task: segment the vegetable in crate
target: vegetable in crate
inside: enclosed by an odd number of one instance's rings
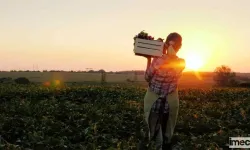
[[[148,33],[144,32],[144,30],[142,31],[137,35],[134,37],[134,39],[135,41],[137,37],[138,38],[148,40],[154,40],[154,37],[149,35]],[[160,38],[156,39],[159,41],[162,41],[162,43],[164,39]]]
[[[154,37],[147,35],[149,34],[143,31],[145,30],[142,31],[137,35],[134,37],[134,42],[136,39],[137,38],[148,40],[154,40]],[[135,46],[135,43],[134,44]]]
[[[153,37],[148,35],[149,34],[143,31],[142,30],[139,34],[134,37],[134,40],[137,38],[149,40],[153,40],[154,38]]]
[[[154,37],[150,36],[148,36],[148,40],[154,40]]]
[[[142,31],[138,34],[138,38],[143,39],[147,39],[148,35],[149,34],[143,31]]]

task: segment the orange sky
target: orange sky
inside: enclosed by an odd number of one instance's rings
[[[20,69],[24,70],[28,69],[32,70],[34,65],[38,66],[39,70],[47,69],[74,70],[84,70],[87,68],[111,70],[144,70],[146,66],[146,58],[133,55],[133,36],[142,30],[146,30],[150,34],[156,37],[161,37],[165,39],[170,32],[179,32],[183,37],[183,46],[178,55],[188,61],[192,61],[192,56],[198,56],[202,61],[201,71],[212,71],[219,65],[229,65],[234,71],[241,72],[250,72],[249,54],[250,50],[248,39],[250,39],[250,8],[250,1],[246,0],[232,1],[234,0],[212,0],[208,1],[192,0],[186,1],[178,0],[174,1],[130,0],[123,1],[111,0],[102,2],[97,0],[89,1],[82,1],[74,0],[70,1],[64,0],[23,1],[13,0],[6,1],[0,0],[0,51],[2,58],[0,61],[0,70],[5,70]]]

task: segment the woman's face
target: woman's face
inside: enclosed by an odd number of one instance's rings
[[[182,41],[178,40],[178,42],[176,39],[174,46],[173,46],[177,53],[179,50],[180,48],[181,50],[182,45]]]
[[[182,45],[181,43],[179,44],[174,46],[174,48],[177,52],[181,49]]]
[[[174,50],[175,48],[176,53],[181,49],[182,45],[182,41],[178,39],[179,40],[175,39],[177,40],[173,40],[175,44],[173,46]],[[166,40],[164,47],[163,53],[165,54],[169,45]]]

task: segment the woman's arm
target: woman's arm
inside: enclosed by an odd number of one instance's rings
[[[151,57],[150,56],[146,57],[147,59],[147,64],[144,78],[145,78],[146,81],[149,82],[151,78],[151,67],[150,69],[151,63]]]
[[[161,62],[161,60],[157,58],[154,58],[151,63],[151,58],[148,58],[147,67],[145,74],[145,80],[148,82],[150,82],[155,73],[156,70],[158,69]]]
[[[148,70],[151,64],[151,57],[147,57],[147,63],[146,72]]]

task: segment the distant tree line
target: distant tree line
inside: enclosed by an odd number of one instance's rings
[[[228,66],[222,65],[223,66],[216,67],[216,69],[211,73],[204,72],[200,74],[200,75],[204,77],[206,76],[208,77],[213,76],[213,79],[215,83],[215,86],[220,87],[239,87],[250,88],[250,79],[249,77],[241,76],[237,76],[235,72]],[[133,80],[131,79],[127,79],[128,82],[137,81],[137,76],[140,75],[144,75],[146,71],[142,70],[138,70],[118,71],[111,71],[107,72],[103,69],[99,69],[101,70],[92,70],[84,71],[78,70],[80,71],[76,71],[70,70],[72,71],[58,70],[45,70],[41,71],[37,70],[11,70],[10,72],[65,72],[84,73],[100,73],[101,75],[101,83],[106,83],[106,77],[107,73],[120,74],[134,74],[134,76]],[[13,82],[13,81],[18,84],[28,84],[30,83],[28,79],[23,77],[14,80],[10,78],[0,78],[0,83],[6,83]],[[193,75],[193,73],[187,72],[183,74],[190,75],[188,74]],[[1,72],[8,72],[10,71],[0,71]]]

